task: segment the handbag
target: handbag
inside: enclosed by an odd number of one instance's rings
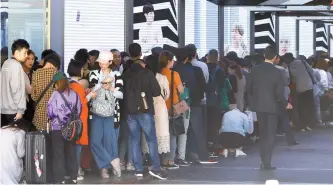
[[[69,103],[62,93],[60,93],[61,96],[69,110],[71,110],[70,116],[67,122],[63,126],[62,124],[61,131],[62,135],[66,140],[73,141],[77,140],[81,137],[83,128],[83,124],[78,113],[77,108],[78,98],[78,94],[76,97],[76,101],[75,105],[72,110]],[[58,116],[58,120],[60,124],[61,122]]]
[[[179,116],[186,113],[188,110],[189,112],[189,107],[186,101],[187,100],[180,100],[178,103],[174,104],[173,103],[173,99],[174,77],[174,71],[172,71],[171,74],[171,104],[172,112],[174,116]]]
[[[176,106],[179,111],[177,112],[183,112],[181,111],[185,110],[183,106],[186,106],[182,103],[182,104],[177,103],[180,105],[171,105],[171,109],[169,119],[169,131],[171,135],[177,136],[183,134],[185,134],[185,130],[184,121],[182,114],[175,114],[175,108]],[[171,104],[173,104],[174,96],[173,98],[174,86],[174,73],[172,70],[171,77]],[[184,113],[189,110],[189,109],[184,112],[182,113]],[[180,102],[183,102],[183,101],[186,103],[184,100]],[[188,108],[187,104],[186,105]]]

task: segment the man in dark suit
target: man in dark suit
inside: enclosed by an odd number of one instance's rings
[[[251,110],[257,113],[259,123],[260,137],[261,168],[261,170],[275,170],[276,168],[271,166],[271,162],[272,154],[275,142],[275,136],[277,128],[279,115],[281,112],[281,106],[286,108],[288,103],[284,96],[284,87],[283,76],[282,72],[273,65],[273,63],[276,59],[277,55],[277,51],[275,47],[269,45],[264,52],[265,58],[265,62],[253,67],[251,72],[248,77],[246,85],[246,92],[248,93],[250,106]]]

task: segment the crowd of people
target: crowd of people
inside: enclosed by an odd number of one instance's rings
[[[79,49],[68,64],[67,75],[59,70],[62,65],[61,56],[51,49],[43,51],[39,63],[27,40],[19,39],[12,44],[12,57],[1,63],[1,122],[0,137],[3,142],[1,153],[2,162],[0,166],[0,184],[16,184],[22,180],[23,172],[23,159],[26,153],[25,140],[26,133],[34,131],[50,131],[52,141],[53,181],[57,183],[76,183],[84,178],[85,172],[90,171],[96,166],[102,179],[110,178],[109,169],[116,177],[121,177],[123,170],[134,171],[135,177],[143,178],[144,166],[148,166],[150,175],[159,179],[168,179],[164,169],[171,170],[197,164],[217,164],[217,156],[231,157],[246,156],[242,149],[249,141],[260,139],[261,170],[274,170],[271,161],[276,135],[286,135],[287,142],[290,146],[300,144],[295,140],[294,131],[310,131],[317,126],[331,124],[332,116],[333,62],[324,55],[307,58],[301,56],[296,59],[291,52],[279,57],[275,46],[269,46],[260,54],[252,54],[241,59],[235,52],[230,52],[224,57],[220,56],[217,50],[211,49],[206,56],[199,60],[196,45],[190,44],[181,48],[153,48],[150,55],[143,58],[140,44],[134,43],[130,45],[127,52],[121,52],[116,49],[104,51]],[[82,133],[79,139],[75,141],[66,140],[60,131],[68,122],[74,111],[82,122]]]

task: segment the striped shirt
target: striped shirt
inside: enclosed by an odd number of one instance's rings
[[[113,93],[113,95],[116,99],[116,103],[114,113],[114,122],[116,123],[120,123],[120,111],[119,100],[122,99],[123,99],[123,80],[120,73],[117,71],[109,71],[111,72],[107,75],[106,75],[100,70],[91,70],[89,76],[89,83],[95,84],[99,84],[100,83],[105,79],[109,77],[113,77],[114,79],[112,83],[112,87],[116,88],[115,89]]]

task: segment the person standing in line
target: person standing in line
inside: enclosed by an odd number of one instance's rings
[[[27,120],[27,121],[32,122],[33,117],[34,113],[34,103],[32,99],[31,98],[31,94],[32,90],[31,85],[32,76],[33,70],[32,72],[32,67],[35,61],[35,53],[31,50],[28,51],[28,56],[24,62],[22,64],[23,69],[25,73],[26,92],[27,98],[27,108],[23,117]]]
[[[274,147],[275,143],[275,136],[277,128],[279,115],[281,112],[281,106],[286,108],[288,103],[284,96],[284,84],[282,80],[283,76],[282,72],[274,66],[274,62],[277,56],[277,52],[276,48],[272,46],[269,46],[264,50],[265,62],[253,67],[252,71],[248,77],[248,81],[246,84],[246,91],[248,94],[250,102],[250,108],[257,113],[258,118],[260,125],[260,145],[261,163],[260,170],[275,170],[276,168],[271,165],[271,161]]]
[[[76,184],[77,180],[78,167],[76,153],[76,145],[74,140],[70,141],[65,139],[62,134],[61,128],[67,124],[71,121],[70,116],[80,116],[82,108],[81,103],[79,96],[76,92],[72,90],[69,82],[66,75],[60,72],[59,72],[54,76],[55,84],[55,90],[52,94],[48,102],[47,107],[47,115],[51,123],[52,127],[51,137],[52,139],[52,149],[53,153],[52,157],[53,161],[53,177],[55,182],[62,184],[68,183],[69,184]],[[70,179],[65,179],[66,175],[70,176]]]
[[[133,151],[133,161],[136,171],[135,176],[142,179],[144,170],[142,163],[142,154],[140,142],[141,138],[141,130],[143,130],[148,144],[150,157],[152,162],[152,170],[148,171],[150,175],[159,179],[163,180],[167,179],[166,175],[161,170],[160,159],[158,153],[158,149],[155,125],[154,116],[154,109],[153,98],[161,95],[161,89],[154,75],[150,70],[145,68],[146,63],[139,59],[142,56],[141,47],[138,43],[134,43],[129,46],[129,52],[134,62],[128,70],[126,70],[123,76],[125,88],[124,89],[124,96],[127,120],[131,136]]]
[[[98,88],[95,92],[96,94],[91,103],[91,109],[92,116],[90,142],[91,140],[91,150],[98,166],[100,170],[100,174],[101,178],[105,179],[110,177],[108,173],[108,168],[112,167],[114,175],[120,178],[121,174],[120,160],[118,156],[118,140],[116,126],[119,122],[120,116],[118,99],[123,99],[123,81],[119,72],[117,71],[113,71],[110,67],[114,58],[110,51],[102,51],[99,55],[98,62],[101,70],[95,70],[90,72],[90,82],[98,85],[102,85],[102,88]]]
[[[237,108],[242,112],[243,112],[245,107],[244,103],[244,99],[245,89],[246,81],[244,76],[241,71],[241,68],[237,65],[232,65],[229,67],[229,71],[230,75],[234,75],[234,76],[236,80],[237,88],[237,92],[234,92],[234,96],[237,104]]]
[[[283,63],[283,61],[282,59],[281,61],[279,56],[277,56],[275,62],[274,60],[274,65],[275,65],[277,69],[282,70],[280,71],[284,74],[283,79],[283,81],[285,85],[284,89],[284,93],[285,97],[288,102],[287,110],[285,107],[281,107],[281,114],[279,118],[279,120],[280,124],[279,124],[278,128],[281,128],[285,134],[287,138],[287,143],[290,145],[298,145],[299,143],[295,141],[294,133],[291,127],[290,122],[289,116],[289,112],[293,107],[291,103],[290,92],[289,84],[290,84],[289,70],[288,69],[278,65],[279,64]]]
[[[21,39],[17,39],[12,45],[12,53],[13,57],[5,61],[1,69],[1,113],[4,120],[2,120],[2,126],[8,125],[9,123],[22,119],[26,109],[26,91],[25,74],[23,69],[21,63],[25,61],[27,57],[27,53],[30,47],[28,41]]]
[[[40,68],[36,70],[33,74],[32,79],[32,92],[31,96],[32,98],[36,103],[35,102],[35,107],[36,107],[34,116],[33,121],[33,123],[39,131],[47,130],[47,121],[48,119],[46,110],[47,104],[54,90],[53,86],[52,85],[46,90],[45,94],[41,94],[53,80],[53,78],[60,68],[61,62],[59,55],[55,53],[50,53],[52,54],[47,55],[44,60],[44,64],[43,68]],[[40,100],[37,104],[37,102],[40,98]]]
[[[181,80],[179,75],[178,72],[172,72],[171,69],[174,65],[174,61],[173,60],[174,56],[171,52],[167,51],[163,51],[160,55],[159,60],[161,68],[161,74],[163,74],[167,79],[170,91],[170,94],[173,93],[172,96],[173,96],[173,100],[171,100],[171,95],[168,99],[167,97],[165,102],[168,112],[170,113],[171,106],[172,106],[178,103],[180,99],[179,95],[183,93],[184,91],[184,87]],[[174,163],[175,156],[177,147],[177,136],[171,134],[170,132],[170,151],[166,156],[164,160],[164,164],[165,168],[170,169],[177,169],[180,167]],[[173,115],[169,115],[170,118]]]
[[[71,87],[73,91],[77,93],[79,97],[82,104],[82,110],[80,116],[80,118],[82,122],[83,127],[82,132],[80,139],[76,141],[76,149],[78,168],[78,175],[77,180],[84,180],[84,173],[81,167],[81,155],[82,147],[88,145],[88,100],[86,97],[86,95],[84,87],[80,84],[79,80],[83,77],[83,67],[85,63],[81,61],[77,61],[73,59],[69,63],[67,72],[71,79],[70,82]]]

